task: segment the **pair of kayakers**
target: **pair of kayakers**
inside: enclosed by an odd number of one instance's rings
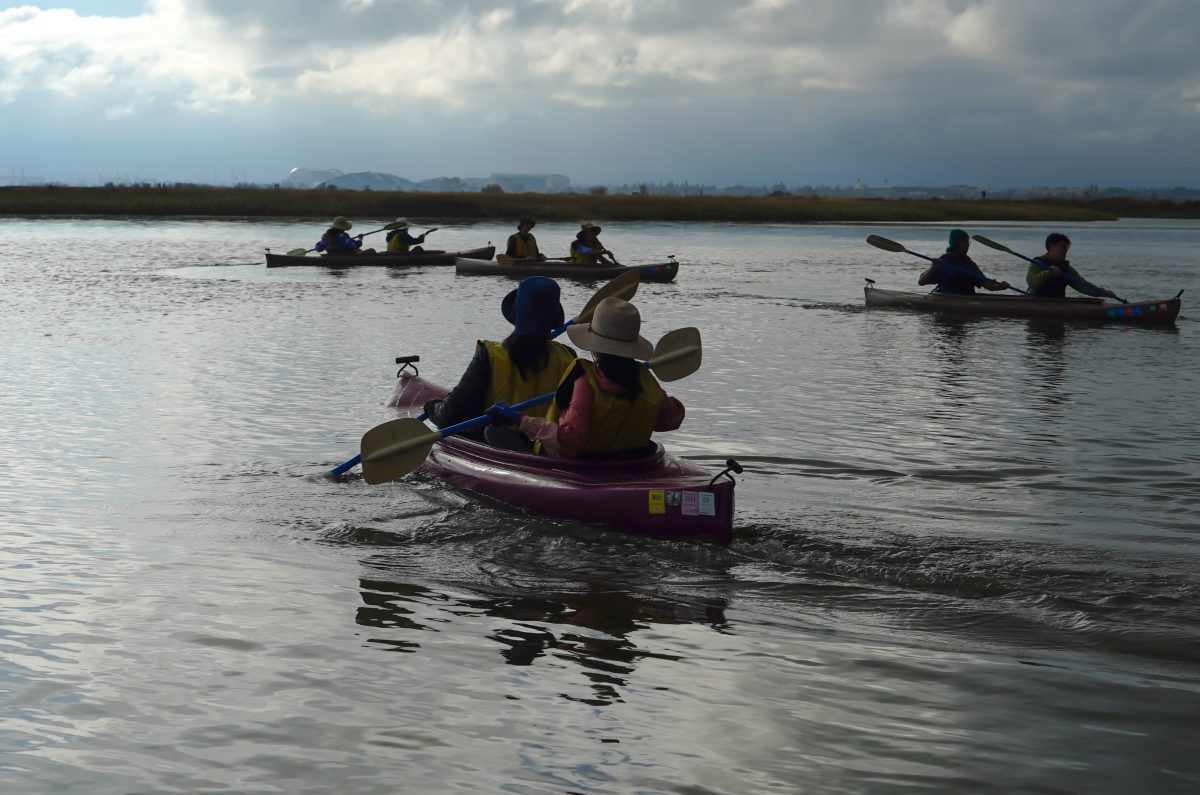
[[[589,222],[584,222],[570,247],[570,261],[575,264],[586,265],[618,265],[612,253],[600,243],[598,236],[603,228]],[[532,217],[524,216],[518,221],[517,232],[508,238],[506,255],[514,259],[543,261],[547,258],[540,251],[536,240],[531,231],[536,223]]]
[[[686,411],[678,399],[668,396],[640,360],[651,358],[653,346],[640,335],[641,316],[634,305],[617,297],[600,301],[589,323],[569,326],[566,332],[575,345],[594,354],[594,361],[578,358],[574,349],[550,339],[551,332],[565,321],[556,281],[539,276],[527,278],[502,301],[502,312],[515,328],[502,342],[478,341],[475,353],[460,381],[444,399],[427,401],[423,410],[438,427],[446,427],[485,413],[494,420],[476,438],[498,447],[571,458],[579,456],[612,457],[644,452],[653,432],[674,430],[681,425]],[[556,393],[548,408],[543,404],[520,412],[510,406],[550,392]]]
[[[1011,285],[1007,282],[988,278],[968,255],[971,240],[967,232],[961,229],[950,230],[946,252],[919,276],[918,285],[934,284],[937,292],[965,295],[973,295],[977,285],[992,291],[1009,289]],[[1079,292],[1090,295],[1116,298],[1113,292],[1087,283],[1065,257],[1071,241],[1062,233],[1052,233],[1046,239],[1046,253],[1032,261],[1025,277],[1031,295],[1037,297],[1063,298],[1068,285]]]
[[[344,216],[337,216],[314,248],[320,252],[339,255],[360,253],[365,254],[375,254],[375,249],[362,249],[364,236],[375,232],[387,230],[386,240],[387,244],[386,250],[388,254],[420,253],[424,251],[421,245],[429,234],[437,229],[430,229],[418,236],[414,236],[409,232],[410,224],[406,218],[398,218],[381,229],[351,237],[348,233],[353,226],[352,222]]]

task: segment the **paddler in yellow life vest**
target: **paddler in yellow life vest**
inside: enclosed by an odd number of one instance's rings
[[[519,219],[516,232],[507,239],[506,256],[514,259],[542,261],[546,259],[545,255],[540,253],[536,239],[530,232],[536,224],[535,220],[528,216],[524,216]]]
[[[555,396],[544,418],[528,414],[519,418],[519,428],[523,435],[534,442],[536,450],[553,456],[574,457],[620,458],[646,453],[653,432],[676,430],[685,418],[685,408],[680,401],[666,394],[649,370],[639,361],[652,357],[654,346],[640,335],[640,314],[634,305],[619,298],[607,298],[599,304],[589,325],[572,325],[566,331],[575,345],[594,354],[595,362],[578,358],[570,364],[556,390]],[[498,421],[514,421],[518,419],[505,414],[503,408],[493,406],[488,413]]]
[[[390,229],[386,237],[387,245],[386,251],[390,254],[419,253],[425,251],[420,244],[424,242],[427,235],[437,230],[437,228],[432,228],[416,237],[409,234],[408,230],[410,225],[406,218],[397,218],[393,223],[388,225]]]
[[[618,264],[611,251],[605,248],[597,238],[603,227],[586,222],[581,225],[581,230],[571,244],[570,249],[571,263],[582,265],[603,265],[614,266]]]
[[[550,332],[564,323],[559,284],[547,277],[535,276],[526,279],[503,299],[501,310],[504,316],[514,327],[513,332],[501,342],[482,340],[477,342],[475,353],[459,382],[444,399],[427,401],[423,409],[439,429],[482,415],[489,406],[499,402],[509,406],[554,391],[563,373],[576,357],[574,349],[550,339]],[[510,428],[487,426],[466,436],[505,447],[515,439],[527,452],[532,446]],[[546,406],[540,405],[528,410],[543,415]]]

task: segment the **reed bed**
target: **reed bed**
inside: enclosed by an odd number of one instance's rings
[[[401,216],[427,223],[455,220],[511,219],[527,213],[544,222],[585,220],[780,223],[860,223],[994,221],[1065,222],[1114,220],[1121,217],[1200,218],[1200,202],[1109,200],[1043,200],[1033,201],[843,198],[803,196],[737,197],[566,194],[430,193],[262,188],[223,188],[195,186],[152,186],[92,188],[50,186],[0,188],[0,216],[292,218],[325,219],[340,215],[356,218],[386,219]]]

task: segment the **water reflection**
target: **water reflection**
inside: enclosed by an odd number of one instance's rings
[[[540,660],[576,663],[591,692],[584,697],[561,694],[565,699],[597,706],[622,701],[621,691],[639,661],[648,658],[671,661],[683,659],[676,654],[640,646],[629,636],[658,624],[702,624],[719,631],[727,628],[724,600],[688,602],[671,601],[618,590],[599,584],[587,584],[582,592],[538,596],[520,595],[457,597],[424,586],[393,581],[362,578],[359,585],[363,605],[356,610],[356,624],[385,631],[387,637],[371,636],[367,642],[393,651],[416,653],[423,639],[408,633],[438,631],[438,624],[456,623],[460,617],[501,619],[499,623],[488,623],[485,638],[497,642],[502,659],[508,665],[531,666]]]

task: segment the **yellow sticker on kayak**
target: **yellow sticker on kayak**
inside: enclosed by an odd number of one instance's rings
[[[665,515],[666,511],[665,490],[649,490],[648,494],[649,498],[649,514],[654,515]]]

